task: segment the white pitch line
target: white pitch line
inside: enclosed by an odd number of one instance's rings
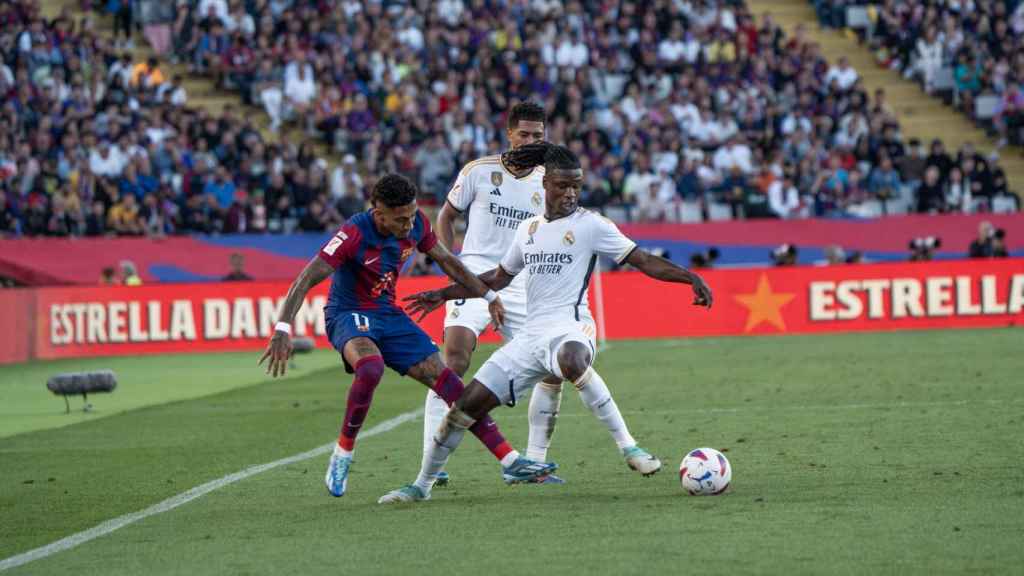
[[[760,406],[754,405],[730,407],[682,408],[671,410],[621,410],[622,414],[637,415],[674,415],[686,413],[708,414],[765,411],[813,411],[836,410],[862,410],[932,408],[954,407],[974,405],[1001,405],[1023,403],[1023,398],[999,400],[995,399],[905,402],[875,403],[859,403],[816,405],[786,405]],[[576,417],[587,418],[591,417],[589,412],[564,414],[560,413],[559,417]]]
[[[288,465],[331,452],[335,443],[332,442],[305,452],[267,463],[251,466],[242,470],[200,485],[142,510],[120,516],[81,532],[76,533],[47,545],[10,557],[0,561],[0,571],[11,569],[75,547],[152,516],[167,512],[214,491],[253,476],[279,467]],[[359,438],[363,439],[390,431],[403,424],[419,417],[424,410],[420,409],[415,411],[407,412],[380,423],[361,433]]]

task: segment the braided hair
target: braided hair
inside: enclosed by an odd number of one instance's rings
[[[566,147],[546,142],[537,142],[524,145],[507,152],[505,159],[507,163],[518,168],[531,168],[542,165],[548,170],[567,169],[571,170],[581,168],[579,158],[570,150]]]

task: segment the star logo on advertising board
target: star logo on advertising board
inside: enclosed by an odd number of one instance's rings
[[[786,331],[786,326],[782,314],[782,309],[795,297],[795,293],[782,293],[773,291],[766,274],[762,273],[758,281],[756,289],[753,293],[734,295],[735,299],[742,305],[748,309],[748,314],[744,331],[749,332],[763,323],[767,323],[782,331]]]

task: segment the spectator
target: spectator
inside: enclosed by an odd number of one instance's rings
[[[132,67],[131,71],[130,82],[133,87],[147,89],[155,89],[165,82],[165,77],[159,66],[159,62],[156,58],[152,57],[144,62],[141,62]]]
[[[453,175],[456,169],[454,156],[445,145],[443,135],[438,133],[428,140],[426,144],[417,151],[414,158],[414,163],[418,172],[421,192],[428,196],[433,203],[443,202],[446,192],[448,183],[453,180]]]
[[[988,221],[982,221],[978,227],[978,237],[969,245],[968,257],[973,258],[1008,257],[1008,252],[1005,245],[1005,231],[1001,229],[997,229]]]
[[[847,58],[844,56],[839,58],[837,64],[829,68],[825,78],[825,84],[828,85],[835,83],[841,91],[846,92],[852,89],[859,79],[859,75],[854,68],[850,66]]]
[[[102,139],[97,149],[90,152],[89,167],[92,173],[104,177],[115,177],[120,176],[126,162],[126,160],[119,148],[113,147],[108,139]]]
[[[945,212],[958,212],[971,213],[973,210],[972,193],[969,183],[964,178],[959,167],[955,167],[951,169],[949,179],[946,185]]]
[[[640,197],[643,196],[648,198],[653,184],[657,182],[657,177],[651,169],[649,159],[644,154],[638,157],[633,170],[626,177],[623,187],[623,195],[625,200],[631,202],[640,202]],[[659,189],[655,187],[655,192]]]
[[[736,169],[745,175],[751,175],[754,171],[752,159],[752,152],[748,146],[742,142],[742,138],[737,134],[729,137],[725,145],[718,148],[713,158],[713,163],[716,170],[721,173],[727,173]]]
[[[934,78],[943,65],[944,48],[934,27],[928,27],[924,36],[916,41],[914,70],[923,80],[926,92],[931,93],[934,88]]]
[[[208,179],[202,190],[203,194],[209,197],[215,202],[217,207],[222,210],[227,210],[233,202],[235,197],[236,187],[225,167],[218,167],[214,173],[213,177]]]
[[[122,260],[119,265],[121,270],[121,283],[125,286],[139,286],[143,284],[142,278],[138,275],[135,264],[129,260]]]
[[[946,193],[943,187],[941,179],[940,168],[936,165],[931,165],[926,170],[923,182],[918,189],[917,194],[918,202],[917,211],[924,213],[934,213],[941,212],[945,206]]]
[[[343,159],[342,163],[332,171],[331,180],[331,198],[339,212],[347,219],[364,209],[366,204],[363,194],[363,182],[357,170],[355,157],[349,153]]]
[[[802,204],[799,193],[790,174],[786,174],[781,180],[776,180],[772,182],[768,189],[768,195],[769,207],[774,216],[781,219],[787,219],[796,218],[801,216]]]
[[[109,209],[107,220],[107,226],[117,234],[134,236],[143,234],[143,227],[139,218],[139,208],[134,194],[125,194]]]
[[[660,222],[665,220],[666,216],[666,204],[660,200],[659,195],[661,187],[660,182],[655,179],[649,181],[646,193],[638,193],[636,197],[636,205],[635,218],[641,222]]]
[[[1024,143],[1024,136],[1020,133],[1024,125],[1024,92],[1018,83],[1012,83],[1002,96],[996,108],[993,123],[1000,136],[1000,146],[1005,146],[1011,139],[1015,143]]]
[[[899,173],[895,168],[891,158],[887,155],[883,155],[880,160],[879,164],[873,169],[869,176],[867,188],[872,195],[884,202],[898,196],[901,186],[901,181]]]
[[[241,253],[231,253],[229,259],[230,271],[227,275],[223,277],[222,281],[228,282],[251,281],[254,279],[244,271],[244,266],[245,262],[244,257]]]

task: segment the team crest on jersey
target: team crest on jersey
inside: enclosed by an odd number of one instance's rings
[[[459,317],[460,313],[458,308],[453,308],[450,314],[450,317],[454,319]]]
[[[409,258],[412,254],[414,249],[414,247],[408,247],[401,252],[400,259],[403,262]]]
[[[538,207],[541,205],[542,201],[541,194],[540,196],[539,192],[534,192],[534,193],[531,199],[533,204]]]
[[[529,240],[525,244],[530,245],[534,244],[534,238],[533,236],[537,230],[539,226],[539,221],[534,220],[528,229]]]
[[[566,246],[570,246],[575,243],[575,239],[574,235],[572,231],[567,231],[563,238],[563,242]]]
[[[491,173],[491,181],[494,186],[499,187],[503,184],[503,173],[496,171]]]

